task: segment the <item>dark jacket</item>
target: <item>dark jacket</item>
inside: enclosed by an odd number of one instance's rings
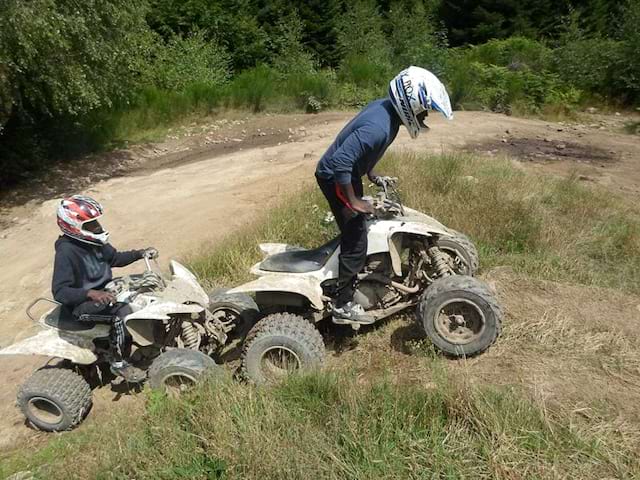
[[[72,308],[87,300],[87,291],[91,289],[100,290],[112,279],[111,267],[121,267],[126,266],[142,258],[143,250],[138,250],[119,252],[111,245],[97,246],[82,242],[63,235],[59,237],[55,244],[55,258],[52,285],[52,292],[55,300],[68,307]]]
[[[335,140],[325,153],[317,165],[316,174],[319,178],[326,180],[332,180],[340,184],[348,184],[355,178],[359,178],[371,171],[396,137],[401,121],[395,110],[389,98],[373,101],[344,127]]]

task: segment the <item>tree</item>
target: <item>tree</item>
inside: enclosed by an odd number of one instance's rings
[[[11,115],[20,114],[31,116],[48,115],[79,115],[103,106],[110,106],[117,99],[127,95],[137,76],[133,68],[144,47],[149,31],[144,19],[144,11],[138,2],[131,0],[35,0],[28,1],[4,0],[0,13],[0,104],[4,110],[0,118],[7,120]]]
[[[268,60],[268,36],[259,23],[256,14],[256,6],[248,0],[151,0],[151,8],[147,18],[150,26],[156,31],[168,39],[174,35],[185,36],[191,34],[195,30],[204,32],[207,38],[217,43],[231,55],[234,69],[238,71]]]
[[[0,5],[0,187],[24,177],[51,158],[83,150],[93,141],[82,122],[93,112],[110,108],[120,100],[129,97],[136,88],[141,73],[140,68],[145,68],[149,48],[153,43],[153,36],[144,19],[145,5],[133,0],[4,0]],[[95,131],[105,131],[105,125],[99,125]]]
[[[535,37],[545,36],[554,32],[563,16],[569,12],[569,0],[442,0],[438,13],[449,32],[449,39],[452,45],[478,44],[494,38],[506,38],[512,35]]]
[[[337,23],[342,13],[342,4],[341,0],[293,0],[290,2],[297,10],[304,26],[302,36],[302,41],[314,54],[322,66],[330,66],[334,67],[338,65],[340,60],[340,53],[336,47],[337,41]]]
[[[337,26],[338,30],[337,41],[338,50],[342,58],[355,57],[365,58],[377,64],[387,64],[390,59],[390,49],[383,30],[383,21],[374,0],[355,0],[349,4],[345,13],[339,18]]]
[[[434,32],[433,21],[426,9],[422,0],[395,0],[389,7],[387,23],[387,28],[394,66],[404,68],[412,64],[438,71],[443,52],[438,44],[438,39]],[[412,21],[407,21],[408,17]]]
[[[629,0],[626,4],[624,15],[624,22],[622,30],[622,37],[623,45],[622,54],[624,65],[622,79],[629,101],[640,102],[640,31],[638,27],[640,24],[640,1],[636,0]]]

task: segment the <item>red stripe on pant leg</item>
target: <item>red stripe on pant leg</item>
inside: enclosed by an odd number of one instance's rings
[[[344,195],[338,184],[336,182],[335,187],[336,194],[339,200],[346,206],[353,211],[355,211],[355,210],[348,200]]]

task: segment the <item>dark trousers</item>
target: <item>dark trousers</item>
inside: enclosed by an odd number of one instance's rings
[[[98,315],[111,317],[110,342],[113,356],[115,361],[122,361],[124,358],[126,336],[124,322],[124,318],[132,312],[130,306],[125,304],[117,304],[113,306],[106,306],[92,301],[88,301],[78,305],[74,308],[72,313],[79,321],[83,320],[82,315]]]
[[[355,211],[351,208],[334,181],[316,177],[317,182],[326,199],[335,218],[341,233],[341,237],[339,261],[339,272],[336,298],[334,299],[336,307],[341,307],[346,303],[353,300],[357,276],[365,266],[367,253],[367,229],[365,216]],[[352,179],[352,185],[356,196],[363,197],[363,185],[360,178]]]

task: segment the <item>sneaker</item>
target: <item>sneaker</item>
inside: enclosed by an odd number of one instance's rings
[[[332,312],[333,316],[333,323],[350,325],[357,324],[371,324],[375,322],[375,318],[373,316],[366,314],[366,313],[361,305],[351,301],[340,307],[333,306]]]
[[[122,378],[129,383],[140,383],[146,379],[146,373],[145,371],[130,364],[124,361],[116,362],[111,364],[110,369],[113,374]]]

